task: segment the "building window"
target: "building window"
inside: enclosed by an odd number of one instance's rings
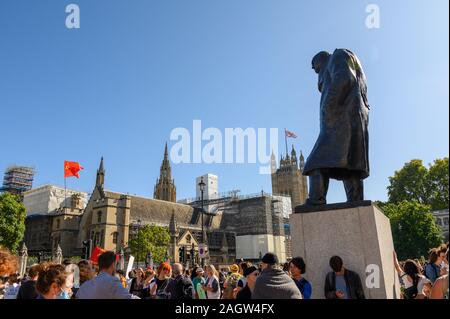
[[[441,218],[436,218],[436,221],[437,225],[442,226],[442,222]]]
[[[113,234],[113,238],[112,240],[113,244],[117,244],[118,240],[118,232],[114,232]]]
[[[444,219],[444,225],[447,226],[449,225],[449,219],[450,218],[446,217]]]
[[[97,213],[97,223],[101,223],[102,219],[102,212],[100,211],[98,212]]]
[[[56,219],[56,229],[59,229],[60,227],[60,219]]]
[[[188,234],[186,237],[186,241],[189,245],[191,243],[191,239],[192,239],[190,235]]]

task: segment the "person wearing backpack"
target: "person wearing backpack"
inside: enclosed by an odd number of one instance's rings
[[[302,257],[294,257],[289,263],[289,268],[291,276],[294,281],[302,294],[304,300],[305,299],[310,299],[311,297],[312,291],[312,287],[310,283],[303,276],[303,275],[306,271],[306,266],[304,261]]]
[[[195,295],[194,288],[193,284],[189,276],[185,276],[183,273],[183,267],[180,263],[175,263],[172,267],[173,278],[171,278],[169,282],[166,290],[169,296],[169,299],[182,300],[191,299],[195,299]]]
[[[409,259],[405,261],[402,268],[399,263],[397,257],[396,253],[394,251],[394,264],[397,272],[402,283],[402,288],[401,297],[404,299],[425,299],[429,297],[431,290],[431,283],[426,277],[421,274],[419,265],[413,260]]]

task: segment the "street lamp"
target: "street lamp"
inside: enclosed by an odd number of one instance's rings
[[[139,268],[139,254],[140,256],[142,246],[140,238],[140,231],[139,231],[141,227],[140,228],[141,224],[141,220],[139,219],[137,220],[138,226],[138,235],[137,233],[138,237],[138,244],[137,261],[137,268]]]
[[[202,230],[201,240],[203,248],[203,250],[205,249],[204,236],[204,222],[203,218],[204,212],[204,192],[206,184],[204,183],[203,178],[202,176],[201,179],[198,185],[200,189],[201,193],[201,232]],[[203,255],[205,254],[202,254],[201,261],[201,265],[203,269],[204,266],[204,260]]]

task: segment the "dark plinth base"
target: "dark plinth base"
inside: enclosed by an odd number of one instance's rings
[[[361,200],[363,201],[347,202],[337,203],[321,205],[300,205],[295,207],[294,213],[305,213],[320,212],[324,211],[344,209],[353,208],[364,206],[371,206],[373,201],[369,200]]]

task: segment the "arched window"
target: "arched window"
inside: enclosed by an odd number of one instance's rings
[[[100,211],[98,212],[97,213],[97,223],[101,223],[102,219],[102,212]]]
[[[192,239],[190,235],[188,234],[186,237],[186,241],[189,245],[190,244]]]

